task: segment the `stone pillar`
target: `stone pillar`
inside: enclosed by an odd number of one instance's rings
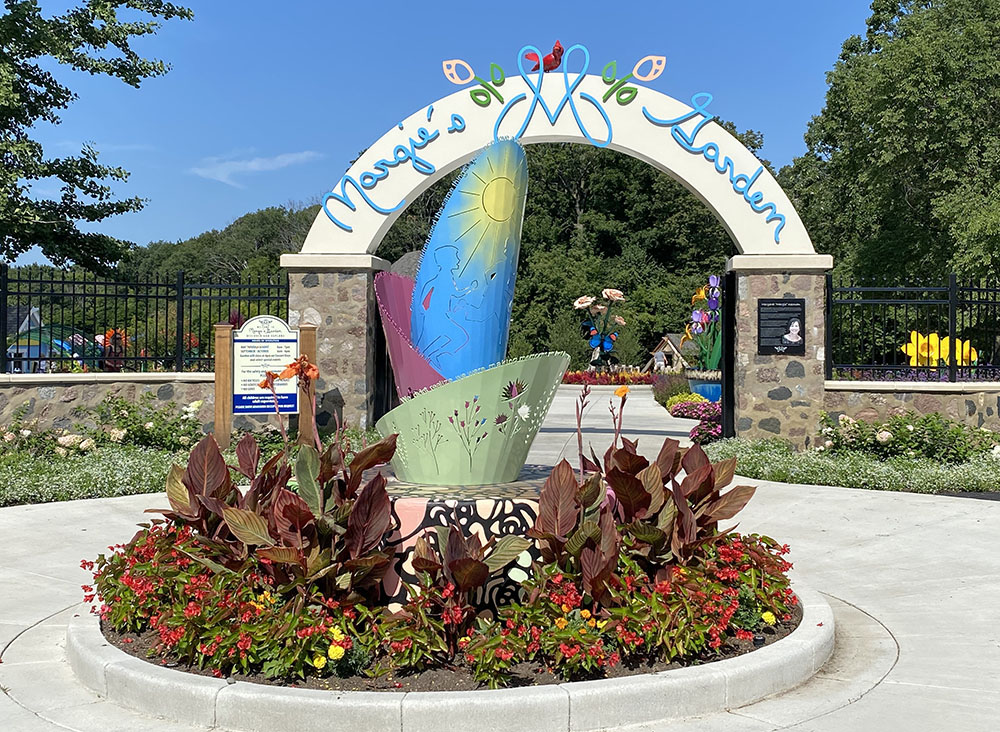
[[[825,274],[832,266],[832,257],[825,255],[740,255],[731,259],[728,268],[737,272],[735,375],[735,423],[737,436],[753,439],[780,437],[803,449],[814,446],[820,412],[824,409],[825,357]],[[803,331],[806,341],[806,356],[758,355],[757,303],[760,298],[804,298],[806,311]]]
[[[282,256],[281,263],[289,272],[289,325],[296,328],[300,323],[317,326],[316,340],[317,360],[320,376],[317,386],[317,424],[322,434],[332,433],[337,423],[365,428],[372,424],[375,386],[375,329],[377,322],[377,309],[374,292],[374,276],[377,271],[388,268],[389,262],[369,255],[320,255],[293,254]]]

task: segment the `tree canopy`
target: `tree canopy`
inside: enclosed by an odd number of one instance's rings
[[[114,215],[142,209],[143,201],[137,197],[117,199],[110,182],[127,180],[128,174],[123,168],[99,164],[97,150],[85,143],[79,156],[49,158],[35,137],[39,123],[59,124],[59,112],[69,106],[78,96],[45,68],[53,61],[79,71],[116,78],[136,88],[144,79],[165,74],[169,67],[162,61],[143,58],[130,47],[133,39],[155,33],[160,24],[153,19],[192,18],[190,9],[159,0],[89,0],[59,16],[44,17],[36,0],[4,0],[5,11],[0,17],[0,165],[0,257],[9,260],[37,245],[51,261],[61,264],[71,261],[96,270],[118,262],[127,244],[105,234],[80,231],[79,222],[97,222]],[[61,196],[49,199],[36,194],[33,183],[53,179],[61,185]],[[145,20],[121,20],[118,10],[125,10],[129,18],[140,17]]]
[[[838,268],[859,275],[888,275],[898,278],[935,277],[952,270],[971,277],[1000,276],[1000,3],[996,0],[874,0],[865,35],[848,37],[828,78],[829,86],[823,111],[810,122],[806,136],[808,152],[781,171],[779,178],[805,223],[818,250],[834,254]]]

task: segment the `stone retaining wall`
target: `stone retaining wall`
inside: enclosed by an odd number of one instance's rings
[[[19,408],[24,407],[24,420],[37,423],[39,429],[71,429],[75,423],[84,423],[87,419],[73,414],[77,409],[94,407],[110,395],[118,396],[134,402],[148,392],[154,395],[153,405],[161,406],[173,401],[180,407],[199,400],[204,402],[196,414],[206,432],[214,427],[214,385],[211,374],[132,374],[78,374],[31,376],[0,376],[0,425],[8,425]],[[243,415],[234,417],[234,429],[249,429],[265,421],[267,417],[248,417]]]
[[[872,384],[868,383],[848,385],[842,382],[828,382],[824,400],[824,409],[836,417],[843,413],[853,418],[868,421],[877,421],[910,411],[925,414],[936,412],[974,427],[985,427],[1000,432],[1000,384],[951,384],[933,385],[938,388],[924,388],[932,385],[920,384],[920,390],[907,390],[907,385]]]

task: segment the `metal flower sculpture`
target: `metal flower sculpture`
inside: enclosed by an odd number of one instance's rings
[[[415,280],[390,272],[377,275],[375,287],[398,394],[403,402],[380,419],[376,426],[383,434],[398,433],[397,450],[392,462],[397,477],[405,481],[443,485],[477,485],[514,481],[522,469],[529,448],[570,359],[564,354],[546,354],[505,362],[528,178],[525,155],[518,142],[506,140],[489,145],[466,169],[447,198],[425,246]]]

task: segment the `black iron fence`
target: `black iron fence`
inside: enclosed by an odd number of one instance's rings
[[[222,322],[238,323],[262,313],[287,318],[288,277],[246,278],[236,281],[209,280],[187,281],[183,270],[173,277],[123,283],[84,272],[51,270],[32,273],[31,269],[17,270],[0,265],[0,327],[5,328],[5,339],[0,354],[0,373],[48,373],[98,371],[212,371],[214,362],[212,325]]]
[[[911,282],[900,284],[872,280],[836,281],[832,275],[827,275],[827,311],[826,366],[828,379],[934,381],[1000,380],[1000,287],[995,283],[961,280],[953,273],[939,281]]]

